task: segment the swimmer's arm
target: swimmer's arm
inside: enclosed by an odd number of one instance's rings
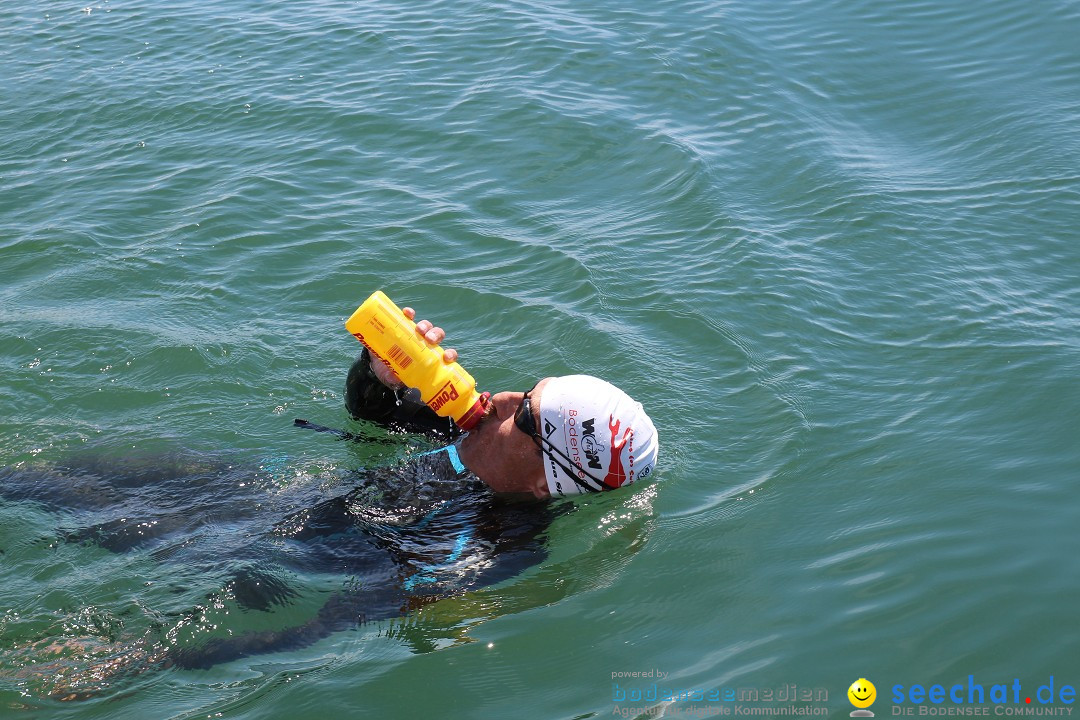
[[[365,348],[349,370],[345,390],[345,405],[352,417],[369,421],[404,431],[425,433],[440,439],[453,439],[461,433],[452,420],[439,416],[421,401],[418,391],[405,389],[388,367],[374,357]],[[438,344],[446,337],[443,329],[432,325],[430,321],[422,320],[417,326],[417,330],[430,345]],[[444,351],[444,360],[448,362],[457,361],[457,351],[451,348]],[[409,307],[402,311],[411,321],[416,313]]]

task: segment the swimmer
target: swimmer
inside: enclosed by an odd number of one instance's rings
[[[530,494],[540,499],[617,489],[649,476],[655,468],[658,451],[657,431],[642,406],[614,385],[586,374],[543,378],[526,392],[502,392],[492,396],[488,411],[477,427],[464,436],[451,419],[440,417],[420,401],[418,390],[405,388],[390,368],[365,349],[353,364],[346,380],[345,406],[354,418],[371,420],[409,431],[424,431],[457,442],[444,448],[450,462],[461,472],[470,471],[497,492]],[[445,331],[424,319],[416,324],[416,330],[431,347],[445,340]],[[443,352],[446,363],[457,361],[457,351],[451,348]],[[415,320],[415,311],[407,306],[402,312],[410,320]]]
[[[319,489],[287,487],[269,497],[257,481],[259,471],[229,463],[189,462],[184,459],[124,467],[108,459],[53,468],[0,468],[0,498],[8,502],[29,502],[65,517],[64,524],[87,519],[60,536],[69,541],[132,556],[133,572],[148,558],[185,568],[184,577],[199,577],[213,584],[197,608],[159,619],[135,638],[89,637],[69,633],[40,637],[32,627],[25,634],[8,627],[5,639],[14,650],[0,651],[0,666],[18,667],[17,676],[50,687],[46,692],[64,700],[91,697],[113,687],[122,678],[156,668],[204,668],[252,655],[305,647],[329,635],[361,624],[398,617],[442,599],[459,595],[512,578],[547,558],[545,537],[553,519],[574,505],[519,501],[516,497],[555,498],[620,488],[651,475],[657,459],[656,430],[642,408],[622,391],[597,378],[575,375],[542,379],[527,392],[501,392],[492,397],[487,415],[468,435],[419,401],[418,392],[403,387],[383,363],[372,362],[365,350],[347,373],[346,409],[355,417],[411,432],[421,432],[453,443],[399,465],[350,471],[339,479],[349,489],[331,497],[313,494]],[[338,584],[312,613],[299,609],[312,600],[311,578]],[[426,320],[417,323],[417,331],[430,344],[441,344],[446,333]],[[232,630],[236,617],[259,618],[265,629]],[[191,576],[189,568],[220,567],[221,577]],[[456,350],[445,350],[447,362],[457,358]]]

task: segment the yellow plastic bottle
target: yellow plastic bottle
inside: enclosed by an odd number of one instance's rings
[[[422,400],[439,415],[452,418],[461,429],[467,431],[473,428],[485,414],[490,393],[477,393],[475,379],[457,363],[445,363],[441,346],[429,346],[416,329],[415,323],[406,318],[399,307],[381,291],[376,291],[359,307],[345,323],[346,329],[365,345],[370,352],[389,366],[403,383],[420,390]]]

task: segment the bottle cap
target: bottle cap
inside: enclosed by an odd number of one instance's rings
[[[467,432],[474,428],[482,418],[486,415],[491,394],[488,392],[484,392],[467,412],[460,418],[455,421],[458,427]]]

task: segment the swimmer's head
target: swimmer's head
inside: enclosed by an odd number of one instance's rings
[[[619,488],[649,476],[655,467],[658,445],[655,427],[639,403],[611,384],[590,376],[546,377],[527,392],[503,392],[492,396],[488,414],[463,440],[459,449],[464,464],[493,489],[502,492],[531,493],[538,497],[556,497]]]
[[[612,384],[595,377],[584,375],[571,375],[549,379],[540,398],[539,425],[534,429],[543,453],[544,471],[548,492],[553,497],[617,489],[649,476],[655,468],[658,452],[658,441],[655,426],[641,405]]]

